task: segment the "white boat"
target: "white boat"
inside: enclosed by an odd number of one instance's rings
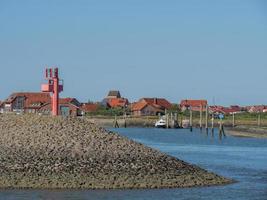
[[[156,128],[166,128],[166,124],[167,124],[165,119],[162,118],[156,122],[155,125]]]

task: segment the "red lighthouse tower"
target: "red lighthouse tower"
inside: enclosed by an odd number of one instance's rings
[[[46,84],[42,84],[41,90],[43,91],[41,92],[51,92],[52,94],[52,114],[53,116],[57,116],[59,113],[59,93],[63,91],[63,85],[59,83],[59,81],[58,68],[48,68],[50,69],[46,69],[46,71],[45,76],[48,81],[48,83]]]

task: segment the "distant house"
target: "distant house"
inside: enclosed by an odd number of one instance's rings
[[[21,92],[19,93],[15,93],[11,94],[4,102],[3,101],[1,106],[3,112],[15,112],[19,113],[20,112],[35,113],[43,106],[50,102],[50,97],[49,93],[44,93],[38,92],[40,93],[28,92]]]
[[[231,114],[236,114],[242,112],[242,108],[238,106],[222,107],[224,106],[210,106],[209,108],[209,112],[212,114],[226,114],[224,115]]]
[[[120,92],[115,90],[111,90],[111,92],[110,90],[106,98],[108,99],[117,98],[121,98],[121,96]]]
[[[81,107],[82,115],[85,115],[87,113],[96,112],[100,106],[99,104],[93,103],[82,103]]]
[[[81,108],[81,104],[77,99],[73,98],[60,98],[59,101],[59,114],[63,116],[81,116],[82,114]],[[51,113],[51,109],[52,105],[50,100],[46,105],[42,106],[38,111],[40,113],[45,114],[49,114]]]
[[[109,91],[108,95],[107,96],[107,97],[102,100],[101,105],[102,105],[109,108],[114,108],[118,107],[123,108],[127,107],[129,104],[129,102],[127,98],[122,98],[120,92],[118,91]]]
[[[168,101],[166,99],[160,98],[143,98],[139,100],[139,101],[132,104],[131,107],[132,114],[136,116],[151,116],[160,114],[164,114],[166,109],[167,110],[170,109],[172,106],[172,104]]]
[[[51,98],[49,93],[37,92],[23,92],[19,93],[14,93],[9,96],[2,104],[2,111],[4,112],[27,113],[31,113],[50,114],[52,105],[51,104]],[[60,98],[59,101],[59,109],[60,115],[69,116],[69,115],[73,116],[77,116],[81,114],[80,107],[80,103],[74,98]]]
[[[247,111],[250,113],[260,113],[264,111],[267,107],[266,105],[252,105],[254,106],[249,106],[247,107]]]
[[[208,105],[208,104],[207,100],[182,100],[180,103],[180,107],[182,111],[189,110],[191,108],[192,111],[200,111],[202,107],[202,110],[205,110],[207,105]]]

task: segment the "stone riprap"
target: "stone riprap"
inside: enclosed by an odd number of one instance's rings
[[[222,177],[180,160],[138,143],[90,123],[86,120],[75,118],[67,118],[31,115],[12,115],[6,114],[0,116],[0,188],[79,188],[98,189],[133,188],[162,188],[185,187],[226,184],[233,181]]]

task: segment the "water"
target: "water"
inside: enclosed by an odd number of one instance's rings
[[[200,166],[204,168],[224,176],[232,178],[238,181],[237,183],[225,186],[205,187],[178,189],[134,190],[0,190],[0,199],[10,200],[17,199],[38,199],[57,200],[74,199],[81,200],[85,199],[94,200],[110,199],[114,200],[127,199],[131,200],[142,199],[160,200],[185,199],[195,200],[204,199],[214,200],[212,199],[225,200],[231,199],[240,200],[267,200],[267,139],[240,138],[228,136],[220,141],[216,131],[214,138],[198,131],[191,133],[187,130],[161,129],[152,129],[130,128],[128,129],[116,129],[120,134],[126,136],[151,147],[155,148],[186,161]]]

